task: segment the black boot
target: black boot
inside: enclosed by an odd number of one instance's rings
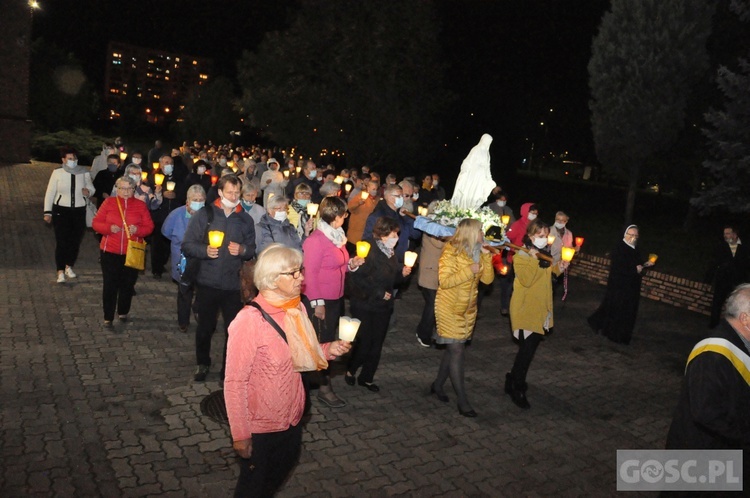
[[[511,378],[510,387],[510,393],[509,393],[514,404],[523,409],[529,409],[530,405],[526,397],[526,390],[527,386],[525,382],[518,383]],[[506,380],[510,378],[509,375]]]

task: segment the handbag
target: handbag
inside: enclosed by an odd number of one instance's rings
[[[91,228],[92,226],[92,222],[98,211],[98,210],[94,202],[91,201],[90,196],[86,201],[86,227]]]
[[[125,266],[131,268],[141,271],[145,270],[146,244],[145,242],[140,242],[131,239],[131,235],[118,197],[116,200],[123,222],[123,229],[125,230],[128,241],[125,263]]]

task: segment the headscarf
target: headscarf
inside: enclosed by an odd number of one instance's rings
[[[628,230],[629,230],[632,228],[638,229],[638,226],[633,224],[630,224],[625,230],[623,236],[623,242],[624,242],[629,246],[635,249],[635,245],[628,242],[627,241],[625,238],[627,235]]]

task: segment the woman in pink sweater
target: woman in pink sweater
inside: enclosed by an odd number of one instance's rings
[[[253,281],[260,293],[251,304],[243,308],[229,326],[224,394],[234,448],[242,460],[235,496],[273,496],[295,464],[301,447],[301,431],[300,420],[304,412],[305,394],[300,372],[327,368],[327,360],[333,360],[349,351],[351,343],[338,340],[320,344],[300,298],[301,285],[304,278],[303,257],[300,251],[278,244],[272,244],[261,253],[256,263]]]

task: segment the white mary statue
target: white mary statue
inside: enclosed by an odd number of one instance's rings
[[[456,207],[478,209],[486,201],[489,194],[496,185],[491,176],[489,147],[493,139],[489,134],[483,134],[478,144],[473,147],[463,162],[456,183],[453,196],[450,202]]]

